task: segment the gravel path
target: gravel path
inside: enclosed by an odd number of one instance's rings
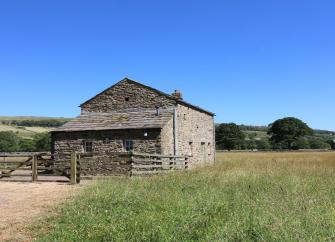
[[[32,237],[31,236],[26,228],[32,221],[48,211],[52,205],[54,205],[62,201],[75,193],[81,185],[73,186],[66,183],[48,182],[30,183],[32,182],[6,182],[0,181],[0,241],[31,241]]]

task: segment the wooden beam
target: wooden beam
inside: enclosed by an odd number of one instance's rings
[[[52,154],[45,152],[0,152],[0,157],[30,157],[34,155],[45,156],[49,156]]]
[[[71,154],[71,184],[74,185],[77,183],[77,155],[75,151],[72,151]]]
[[[8,161],[4,162],[0,161],[0,165],[3,164],[3,165],[14,164],[21,164],[26,162],[28,161]]]
[[[38,175],[37,166],[38,168],[37,159],[37,155],[35,155],[33,156],[32,167],[32,182],[36,182],[38,179]]]

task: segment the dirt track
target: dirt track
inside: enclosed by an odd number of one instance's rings
[[[31,235],[25,227],[30,224],[32,220],[37,218],[48,211],[52,205],[54,205],[62,201],[76,192],[80,186],[74,186],[64,183],[49,182],[43,183],[19,182],[0,182],[0,241],[31,241],[32,239]]]

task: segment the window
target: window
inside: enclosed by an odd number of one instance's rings
[[[193,142],[189,142],[189,156],[191,156],[192,158],[193,154]]]
[[[84,141],[83,144],[84,152],[87,153],[92,153],[93,151],[93,142],[91,141]]]
[[[212,149],[211,147],[211,143],[209,142],[208,142],[208,154],[210,157]]]
[[[128,102],[129,101],[129,97],[125,97],[125,101]]]
[[[103,144],[109,144],[110,143],[110,139],[108,138],[104,138],[103,140]]]
[[[124,143],[124,150],[128,152],[133,150],[134,142],[133,140],[125,140]]]

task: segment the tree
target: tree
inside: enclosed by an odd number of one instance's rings
[[[335,140],[327,140],[327,142],[331,147],[331,149],[335,149]]]
[[[275,142],[271,140],[270,141],[272,142],[270,142],[272,149],[277,150],[283,150],[287,149],[287,143],[283,142]]]
[[[269,125],[269,129],[268,133],[271,137],[270,139],[274,144],[275,147],[279,145],[280,143],[280,147],[284,149],[292,149],[293,147],[293,143],[302,137],[313,134],[313,129],[309,128],[307,124],[300,120],[296,118],[292,117],[287,117],[289,118],[285,118],[277,120],[273,123]]]
[[[51,138],[49,133],[38,133],[40,134],[36,134],[33,138],[33,140],[35,144],[35,151],[50,151],[51,149]]]
[[[19,151],[22,152],[31,152],[36,150],[35,145],[35,144],[34,140],[30,139],[20,139],[19,142]]]
[[[249,150],[253,150],[257,148],[257,147],[256,143],[254,139],[247,139],[249,140],[245,140],[243,146],[244,149]]]
[[[298,139],[294,142],[292,144],[292,149],[296,150],[303,149],[310,149],[310,145],[309,141],[305,138],[300,138]]]
[[[257,149],[260,150],[270,150],[271,148],[271,146],[269,140],[266,138],[262,138],[264,139],[257,140],[255,141],[257,146]]]
[[[251,140],[255,140],[257,136],[257,133],[255,132],[251,132],[253,133],[248,133],[248,138]]]
[[[245,138],[245,135],[235,123],[222,123],[217,127],[216,134],[216,139],[218,147],[222,149],[226,149],[230,150],[235,149],[241,149],[242,146]]]
[[[315,139],[314,139],[310,141],[310,145],[311,149],[331,149],[331,145],[321,140]]]
[[[18,137],[14,132],[10,131],[6,131],[4,132],[0,132],[0,152],[14,152],[18,150]]]

